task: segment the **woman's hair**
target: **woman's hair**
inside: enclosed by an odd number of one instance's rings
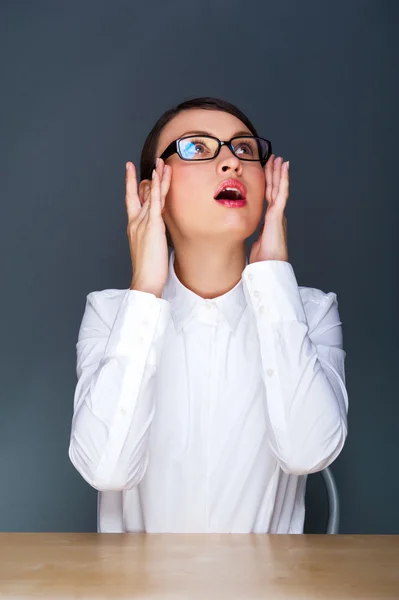
[[[248,128],[254,136],[259,136],[254,126],[248,118],[242,111],[232,104],[223,100],[211,97],[201,97],[188,100],[181,103],[175,107],[168,110],[159,118],[151,130],[146,139],[143,146],[140,159],[140,180],[151,179],[151,175],[154,165],[156,157],[155,155],[160,135],[165,125],[181,112],[185,110],[194,109],[219,110],[233,115],[243,122]],[[166,236],[169,247],[173,248],[173,243],[168,229],[166,227]]]

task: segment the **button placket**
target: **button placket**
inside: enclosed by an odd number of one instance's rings
[[[212,426],[212,420],[211,407],[215,407],[217,400],[217,391],[218,387],[217,383],[219,370],[217,366],[217,336],[218,328],[213,326],[211,336],[211,350],[210,363],[211,367],[209,381],[209,388],[207,408],[206,431],[206,468],[205,483],[206,495],[205,508],[206,530],[209,530],[211,517],[210,510],[210,496],[211,492],[210,485],[211,458]],[[213,304],[213,309],[217,311],[217,306]]]
[[[200,319],[207,323],[212,325],[216,325],[219,319],[218,311],[218,307],[215,303],[208,300],[204,300],[200,305],[198,314],[199,314]]]

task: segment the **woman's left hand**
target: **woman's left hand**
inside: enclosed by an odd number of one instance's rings
[[[283,163],[283,157],[276,157],[272,153],[264,168],[266,183],[266,190],[265,195],[268,205],[264,222],[258,240],[254,242],[250,254],[249,263],[267,260],[278,260],[288,262],[287,229],[287,220],[284,212],[289,194],[289,161]]]

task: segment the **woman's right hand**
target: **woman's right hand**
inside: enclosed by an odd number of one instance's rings
[[[162,212],[165,204],[165,198],[169,189],[171,178],[171,167],[164,164],[163,159],[158,159],[156,168],[153,172],[150,192],[142,206],[139,198],[136,169],[132,162],[128,162],[126,166],[126,195],[125,199],[128,216],[128,224],[127,231],[129,242],[133,273],[130,289],[152,293],[160,299],[168,276],[168,249],[165,224],[162,216]]]

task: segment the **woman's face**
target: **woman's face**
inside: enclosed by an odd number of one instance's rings
[[[166,199],[163,218],[175,242],[182,239],[188,242],[219,242],[224,243],[242,241],[254,233],[260,221],[265,200],[265,177],[263,168],[259,161],[244,161],[235,156],[227,146],[222,146],[217,157],[211,160],[190,162],[182,160],[176,152],[164,161],[173,168],[170,186]],[[190,109],[180,113],[165,126],[160,135],[156,156],[159,157],[169,144],[178,138],[196,131],[207,132],[221,140],[229,140],[240,132],[245,132],[249,135],[253,135],[243,122],[231,114],[216,110]],[[222,181],[229,178],[238,179],[246,188],[246,205],[239,208],[229,208],[214,199],[216,189]]]

